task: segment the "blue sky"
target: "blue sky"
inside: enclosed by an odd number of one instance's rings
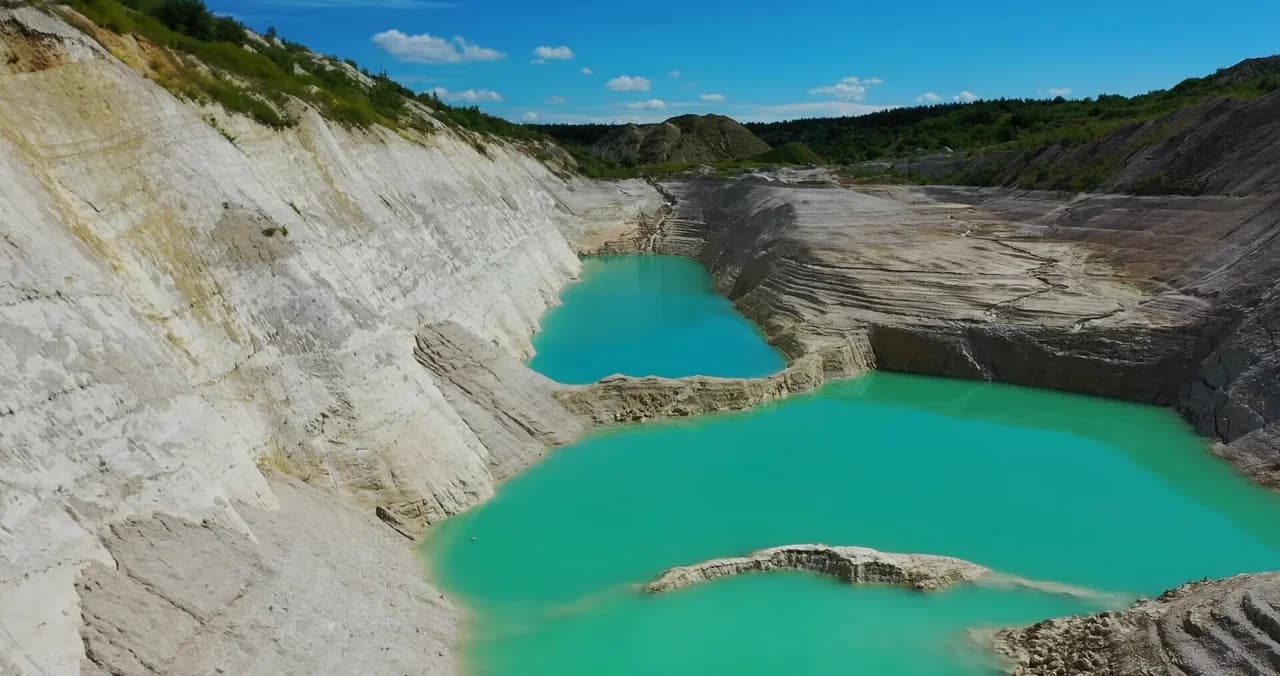
[[[510,0],[206,0],[214,11],[231,14],[259,32],[274,25],[282,35],[324,53],[354,59],[373,72],[384,71],[416,91],[435,89],[451,103],[472,104],[509,119],[545,122],[652,121],[688,112],[719,112],[744,120],[769,120],[864,113],[890,106],[981,98],[1142,93],[1252,57],[1280,53],[1280,0],[1127,2],[1122,0],[1058,2],[973,0],[966,2],[839,2],[746,0],[566,2],[544,4]]]

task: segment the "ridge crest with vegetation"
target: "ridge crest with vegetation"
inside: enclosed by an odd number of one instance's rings
[[[213,14],[201,0],[70,0],[68,4],[52,8],[119,58],[175,94],[190,100],[216,102],[231,112],[247,115],[262,124],[279,130],[298,124],[291,100],[304,101],[326,117],[357,128],[379,125],[395,130],[412,130],[425,134],[433,133],[437,123],[479,134],[526,142],[542,140],[541,135],[522,125],[483,113],[477,107],[451,107],[432,92],[415,93],[383,73],[371,73],[351,60],[317,54],[302,45],[280,37],[273,27],[260,36],[233,18]],[[137,41],[148,59],[142,63],[119,42],[128,38]]]

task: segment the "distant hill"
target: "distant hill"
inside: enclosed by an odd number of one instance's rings
[[[615,128],[594,142],[591,147],[591,155],[603,161],[630,166],[675,163],[709,163],[747,159],[770,151],[770,146],[738,122],[722,115],[685,115],[672,118],[660,124],[642,126],[631,124]]]
[[[1005,99],[899,108],[856,117],[816,118],[767,123],[749,123],[745,126],[772,146],[801,141],[829,161],[843,164],[933,154],[993,149],[1037,152],[1051,146],[1072,146],[1098,141],[1134,125],[1145,123],[1213,100],[1232,99],[1241,102],[1252,101],[1280,89],[1280,55],[1246,60],[1205,77],[1189,78],[1172,87],[1130,97],[1104,94],[1082,99]]]
[[[823,164],[825,160],[804,143],[798,142],[790,142],[753,157],[751,159],[758,162],[798,165],[810,164],[815,165]]]
[[[1229,86],[1234,84],[1245,83],[1260,78],[1274,77],[1280,74],[1280,55],[1247,59],[1231,67],[1219,70],[1211,77],[1216,84]]]
[[[1248,59],[1203,77],[1189,78],[1169,88],[1134,96],[1102,95],[1077,99],[1006,99],[897,108],[857,117],[816,118],[740,125],[717,115],[713,127],[731,129],[735,138],[752,138],[776,149],[768,152],[755,142],[740,144],[747,152],[716,153],[706,149],[685,153],[692,146],[683,129],[605,125],[542,125],[535,128],[563,145],[582,162],[583,170],[611,176],[634,172],[638,166],[668,163],[707,163],[735,159],[791,164],[828,163],[850,165],[855,176],[869,180],[898,180],[1084,191],[1106,189],[1147,193],[1202,193],[1246,191],[1280,182],[1280,168],[1272,159],[1280,144],[1280,55]],[[717,138],[713,129],[698,129],[694,137]],[[678,128],[677,121],[700,119],[688,116],[667,121]]]

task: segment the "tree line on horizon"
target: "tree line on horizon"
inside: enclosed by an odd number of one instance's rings
[[[812,118],[763,123],[750,122],[743,125],[773,147],[800,142],[831,163],[842,164],[999,147],[1039,150],[1054,144],[1073,145],[1095,141],[1125,127],[1155,119],[1203,101],[1226,97],[1248,100],[1264,96],[1280,88],[1280,68],[1252,68],[1238,74],[1228,68],[1206,77],[1186,79],[1174,87],[1134,96],[1107,94],[1081,99],[1031,99],[1009,98],[895,108],[860,116]],[[619,125],[611,124],[541,124],[529,126],[566,145],[589,147]]]

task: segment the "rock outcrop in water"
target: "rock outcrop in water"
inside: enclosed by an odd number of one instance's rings
[[[1043,621],[1026,628],[1001,631],[996,636],[996,648],[1013,662],[1012,673],[1017,676],[1211,676],[1226,674],[1261,676],[1280,673],[1280,573],[1245,575],[1223,580],[1192,583],[1168,592],[1158,599],[1143,601],[1126,611]]]
[[[797,394],[814,390],[831,380],[852,377],[868,371],[874,366],[873,357],[865,336],[853,334],[842,344],[834,344],[795,360],[782,372],[766,378],[745,379],[739,378],[691,377],[676,379],[649,377],[612,376],[586,386],[564,387],[555,394],[567,409],[583,416],[598,425],[605,425],[742,410]]]
[[[671,568],[644,588],[650,592],[667,592],[720,578],[748,574],[787,571],[811,572],[833,577],[848,584],[873,584],[901,586],[920,591],[937,591],[960,583],[974,583],[996,588],[1022,589],[1088,600],[1112,607],[1119,607],[1131,601],[1133,597],[1107,593],[1060,583],[1041,581],[1003,574],[958,558],[937,555],[889,553],[863,547],[802,544],[770,548],[740,557],[720,558],[693,565]]]
[[[921,591],[936,591],[956,584],[975,581],[991,573],[990,569],[962,560],[949,557],[917,554],[894,554],[861,547],[836,547],[814,544],[779,546],[741,557],[716,559],[691,566],[671,568],[645,587],[648,592],[667,592],[719,578],[746,574],[781,571],[806,571],[834,577],[849,584],[872,584],[901,586]]]

